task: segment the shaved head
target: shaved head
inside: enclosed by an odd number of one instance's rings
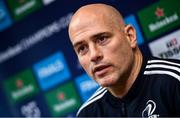
[[[82,66],[87,73],[92,78],[100,85],[107,88],[113,95],[121,97],[126,94],[128,90],[132,85],[135,80],[141,65],[142,60],[142,56],[140,51],[137,45],[136,35],[136,31],[132,25],[125,25],[122,15],[116,9],[109,5],[101,4],[91,4],[82,7],[76,11],[71,20],[69,27],[69,36],[74,49],[77,55],[79,61]]]
[[[115,26],[119,29],[123,29],[125,25],[123,19],[122,15],[114,8],[112,6],[104,4],[91,4],[82,7],[77,10],[73,16],[69,25],[69,34],[70,38],[71,38],[73,34],[72,33],[73,31],[78,29],[87,25],[93,25],[95,21],[96,22],[99,22],[109,24],[109,26]]]
[[[69,25],[69,34],[71,42],[76,53],[79,61],[82,66],[87,73],[99,84],[104,87],[109,87],[110,92],[116,91],[116,86],[118,91],[123,90],[118,85],[126,86],[128,80],[128,84],[130,84],[134,81],[131,76],[134,76],[133,74],[131,75],[130,72],[135,70],[133,64],[135,64],[134,59],[136,56],[134,55],[140,55],[140,53],[137,46],[136,35],[135,29],[130,25],[125,25],[122,15],[116,9],[109,5],[103,4],[91,4],[82,7],[77,10],[73,16]]]

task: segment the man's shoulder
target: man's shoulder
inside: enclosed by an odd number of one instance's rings
[[[102,87],[101,87],[99,88],[98,88],[92,96],[80,107],[77,113],[77,117],[78,116],[80,115],[80,117],[83,111],[89,112],[88,111],[96,110],[92,108],[94,107],[92,106],[96,105],[97,102],[101,100],[107,91],[107,89]]]
[[[180,60],[174,59],[164,59],[156,57],[149,57],[151,58],[146,58],[146,64],[144,72],[144,75],[157,76],[164,78],[163,77],[170,79],[168,78],[171,78],[172,79],[180,82]]]

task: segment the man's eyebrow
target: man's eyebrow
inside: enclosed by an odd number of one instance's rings
[[[79,45],[83,43],[83,41],[77,41],[79,42],[75,42],[73,45],[74,49],[75,48]]]
[[[101,32],[99,33],[98,33],[94,35],[93,35],[89,38],[92,40],[99,38],[104,35],[108,35],[109,34],[110,36],[110,33],[106,32]],[[84,43],[82,42],[84,41],[78,41],[74,43],[73,46],[75,48],[79,45]]]
[[[111,34],[107,32],[101,32],[96,34],[92,36],[91,35],[91,39],[96,39],[104,35]]]

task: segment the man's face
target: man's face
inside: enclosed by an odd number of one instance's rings
[[[86,21],[81,21],[78,25],[74,27],[70,34],[71,40],[80,63],[87,73],[98,83],[102,86],[107,87],[109,87],[115,85],[120,82],[122,82],[129,73],[131,66],[133,62],[134,54],[133,56],[132,46],[131,46],[127,36],[124,31],[121,30],[114,25],[108,21],[101,19],[89,20],[87,17]]]

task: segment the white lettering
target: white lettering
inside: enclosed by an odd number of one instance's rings
[[[171,16],[167,17],[164,19],[160,21],[158,21],[154,23],[152,23],[148,26],[150,31],[153,32],[167,25],[168,25],[173,22],[177,21],[179,18],[177,13],[176,13]]]
[[[15,99],[19,99],[18,98],[26,95],[30,93],[34,90],[34,86],[30,85],[26,86],[19,90],[15,91],[12,93],[12,97]]]
[[[24,39],[20,40],[20,42],[14,46],[10,47],[3,52],[0,52],[0,63],[2,63],[10,58],[11,58],[21,53],[25,50],[33,46],[41,41],[45,39],[49,39],[48,38],[56,33],[60,32],[62,29],[67,27],[70,20],[72,16],[72,13],[70,13],[66,16],[62,17],[57,21],[55,21],[50,24],[39,30],[33,34]]]
[[[31,8],[33,7],[31,6],[34,6],[36,2],[35,0],[31,0],[31,1],[18,8],[15,10],[15,14],[18,15],[24,12],[25,11],[26,11]]]
[[[158,55],[162,58],[167,58],[172,57],[176,55],[179,55],[180,53],[180,46],[176,47],[175,47],[171,49],[166,50],[168,51],[162,52]]]
[[[49,76],[55,73],[62,71],[64,69],[64,65],[63,64],[60,60],[56,60],[55,62],[50,64],[45,67],[42,67],[39,71],[38,69],[38,74],[39,78],[44,78]]]
[[[68,108],[71,107],[76,104],[76,100],[74,99],[69,99],[71,100],[66,100],[65,102],[57,104],[58,105],[54,105],[53,110],[54,108],[54,111],[58,112]]]

